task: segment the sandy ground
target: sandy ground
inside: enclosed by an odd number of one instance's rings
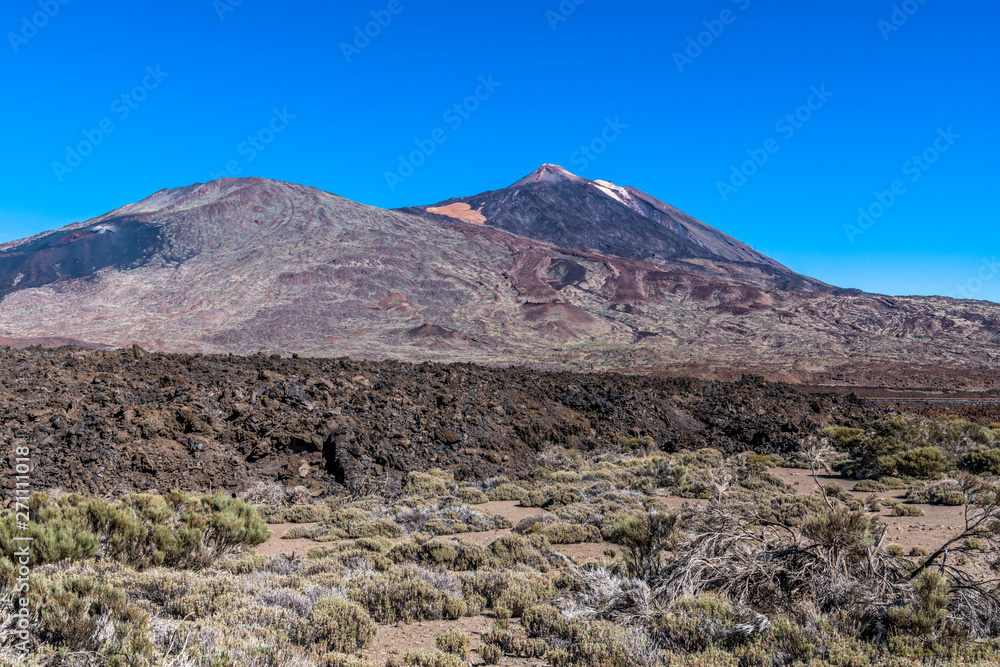
[[[271,539],[257,547],[257,553],[270,556],[282,553],[299,555],[305,557],[309,549],[324,544],[308,539],[282,539],[283,535],[294,527],[300,526],[308,528],[315,527],[317,523],[293,524],[281,523],[268,525],[272,535]]]
[[[437,651],[435,643],[437,635],[449,630],[455,630],[469,635],[472,645],[470,661],[474,666],[485,664],[477,651],[482,646],[481,635],[488,631],[494,621],[488,616],[465,617],[454,621],[427,621],[408,624],[380,625],[375,639],[372,645],[365,653],[369,660],[379,661],[384,660],[391,656],[402,657],[409,651]],[[504,657],[499,664],[503,666],[518,667],[537,664],[539,660]]]

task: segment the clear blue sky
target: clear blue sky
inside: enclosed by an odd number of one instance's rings
[[[1000,301],[998,209],[998,4],[992,0],[910,0],[893,21],[893,0],[849,0],[815,3],[798,0],[696,0],[675,3],[598,0],[532,1],[348,0],[343,2],[238,0],[8,0],[0,12],[0,75],[4,92],[0,238],[13,239],[107,212],[160,189],[207,181],[233,164],[244,174],[304,183],[370,204],[388,207],[421,204],[506,186],[546,161],[587,176],[639,187],[754,246],[798,271],[838,285],[894,294],[952,294],[962,285],[972,297]],[[390,188],[385,175],[436,131],[443,140],[414,172]],[[898,179],[895,201],[859,235],[858,206],[880,211],[875,192],[889,192]],[[736,191],[720,187],[750,155],[768,158]],[[592,161],[577,151],[600,137],[608,119],[625,125]],[[77,163],[65,149],[96,138],[102,124],[115,129]],[[372,40],[344,49],[374,16],[387,23]],[[463,116],[445,112],[479,92]],[[943,147],[934,164],[910,162],[928,150],[931,158]],[[797,111],[806,122],[776,124]],[[698,37],[705,46],[677,59]],[[480,76],[500,84],[491,91],[479,83]],[[824,86],[833,96],[809,97]],[[244,142],[253,134],[262,151]],[[295,118],[273,119],[275,109]]]

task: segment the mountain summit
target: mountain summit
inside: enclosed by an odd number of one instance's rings
[[[622,187],[608,181],[585,179],[555,164],[546,164],[504,189],[444,201],[434,205],[402,209],[411,213],[445,217],[487,225],[521,236],[551,243],[564,248],[605,253],[707,275],[722,276],[766,287],[797,291],[837,291],[831,286],[800,275],[732,237],[633,187]]]
[[[528,175],[511,185],[511,187],[517,187],[527,185],[533,183],[555,183],[562,182],[587,183],[586,179],[581,178],[558,165],[546,163]]]

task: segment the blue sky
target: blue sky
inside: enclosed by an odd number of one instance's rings
[[[107,212],[164,188],[206,181],[227,172],[305,183],[369,204],[387,207],[421,204],[506,186],[544,162],[558,163],[584,176],[639,187],[752,245],[798,271],[834,284],[892,294],[948,294],[1000,301],[997,184],[999,168],[997,3],[986,0],[863,0],[816,3],[787,0],[696,0],[680,3],[591,0],[483,1],[375,0],[371,1],[155,0],[8,0],[0,12],[0,76],[6,96],[0,198],[0,239],[13,239]],[[416,151],[416,166],[399,165]]]

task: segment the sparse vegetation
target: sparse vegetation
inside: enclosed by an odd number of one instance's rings
[[[69,665],[59,652],[99,664],[131,666],[337,665],[342,667],[465,666],[474,647],[470,636],[456,629],[437,631],[434,652],[408,651],[379,664],[367,657],[379,625],[450,620],[487,613],[497,621],[475,649],[486,664],[499,664],[505,655],[557,667],[655,667],[671,665],[774,665],[957,664],[1000,659],[1000,590],[979,572],[1000,567],[1000,487],[990,471],[992,444],[954,436],[976,432],[958,423],[936,429],[898,420],[875,431],[831,429],[825,442],[808,442],[792,457],[810,467],[793,477],[775,468],[782,460],[749,451],[727,456],[715,449],[652,453],[642,437],[612,453],[549,448],[530,479],[457,484],[447,472],[409,473],[397,494],[319,499],[262,487],[239,501],[229,496],[129,495],[115,501],[60,495],[32,497],[32,510],[45,519],[35,529],[32,623],[39,641],[37,666]],[[890,516],[919,517],[928,503],[949,507],[966,522],[934,548],[912,547],[885,529]],[[268,533],[252,502],[284,521],[318,525],[294,527],[289,535],[317,540],[306,558],[248,554]],[[516,524],[477,505],[490,498],[545,509]],[[822,475],[829,462],[860,478],[847,489]],[[578,543],[593,545],[592,557],[569,561],[559,550]],[[0,547],[12,546],[13,517],[0,515]],[[816,492],[803,494],[779,476],[818,482]],[[9,592],[15,570],[10,560],[0,560],[0,580]],[[462,534],[502,531],[477,545]],[[688,504],[665,503],[666,495],[685,497]],[[873,458],[861,450],[871,444],[881,453]]]

